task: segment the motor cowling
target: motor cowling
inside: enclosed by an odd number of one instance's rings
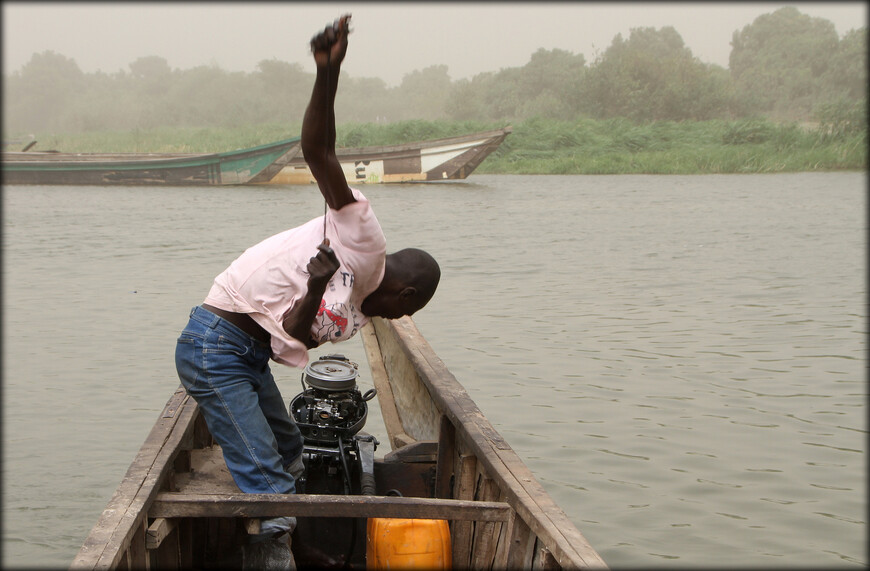
[[[300,429],[304,440],[308,444],[334,446],[340,441],[350,442],[355,434],[365,425],[368,409],[366,402],[374,396],[374,390],[370,390],[364,396],[360,392],[356,383],[358,373],[357,366],[342,355],[326,355],[309,364],[304,371],[302,377],[303,391],[294,397],[290,405],[290,413]]]

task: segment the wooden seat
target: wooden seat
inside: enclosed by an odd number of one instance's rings
[[[431,498],[310,494],[195,494],[172,492],[160,492],[149,510],[149,516],[155,518],[190,517],[261,517],[296,516],[304,517],[405,518],[441,519],[467,521],[508,521],[511,507],[505,502],[460,500]]]
[[[303,517],[410,518],[442,519],[461,521],[508,521],[511,507],[506,503],[432,498],[309,494],[248,494],[240,492],[226,466],[220,447],[216,445],[190,451],[190,470],[176,474],[174,487],[177,491],[159,493],[148,511],[150,518],[154,518],[147,532],[147,547],[154,550],[174,528],[176,519],[184,517],[243,517],[248,534],[259,533],[259,520],[264,517],[295,516]],[[423,457],[432,458],[432,443],[426,443],[428,447]]]

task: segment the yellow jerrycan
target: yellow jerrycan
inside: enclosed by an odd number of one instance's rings
[[[366,569],[422,569],[435,570],[452,568],[452,552],[449,528],[447,520],[425,519],[371,518],[367,521]]]

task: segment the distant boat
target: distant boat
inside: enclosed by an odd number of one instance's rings
[[[455,137],[422,141],[398,145],[355,148],[337,148],[336,152],[349,184],[382,183],[398,183],[416,181],[430,181],[463,179],[470,175],[488,155],[495,151],[512,130],[510,126],[500,129]],[[298,153],[268,182],[272,184],[309,184],[315,181],[302,156]]]
[[[62,185],[138,185],[161,186],[211,186],[251,184],[268,181],[279,172],[286,162],[300,153],[300,138],[296,137],[268,144],[240,150],[218,153],[78,153],[19,151],[2,153],[2,184]]]
[[[67,153],[52,151],[2,151],[2,179],[4,184],[69,185],[214,186],[256,184],[309,184],[315,181],[301,153],[300,137],[255,147],[220,153]],[[392,183],[464,179],[474,171],[487,156],[494,152],[512,130],[511,126],[500,129],[447,138],[427,140],[397,145],[356,148],[338,148],[336,152],[349,184]]]

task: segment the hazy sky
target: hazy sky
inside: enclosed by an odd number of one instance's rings
[[[343,69],[353,77],[381,77],[391,86],[398,85],[405,74],[436,64],[447,64],[450,79],[470,78],[478,73],[525,65],[535,50],[556,48],[584,54],[588,62],[610,45],[617,32],[628,38],[630,28],[674,26],[696,58],[727,67],[732,34],[760,16],[787,5],[795,5],[802,13],[832,21],[839,35],[867,24],[866,2],[826,3],[654,3],[496,3],[406,3],[290,2],[244,3],[86,3],[2,2],[3,72],[7,74],[21,69],[35,53],[51,50],[73,59],[84,72],[126,70],[139,57],[154,55],[164,57],[172,68],[187,69],[199,65],[216,65],[225,70],[252,72],[260,60],[271,59],[301,63],[308,72],[314,69],[307,47],[310,37],[341,13],[353,13],[350,51]]]

